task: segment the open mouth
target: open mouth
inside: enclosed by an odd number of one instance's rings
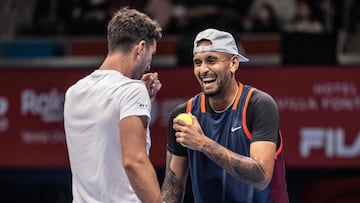
[[[216,78],[215,76],[210,76],[212,77],[206,77],[202,78],[203,82],[203,83],[207,84],[215,82]]]
[[[205,89],[211,89],[215,88],[216,82],[216,78],[217,80],[216,76],[205,76],[207,77],[202,77],[203,87]]]

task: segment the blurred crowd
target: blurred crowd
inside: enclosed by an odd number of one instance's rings
[[[360,30],[360,1],[352,0],[220,0],[103,0],[0,0],[0,24],[1,28],[0,35],[3,39],[20,36],[47,36],[102,35],[106,33],[106,25],[114,10],[122,6],[127,6],[143,11],[158,21],[167,35],[180,35],[193,34],[207,27],[222,29],[235,33],[269,33],[292,32],[321,33],[346,33],[347,49],[359,52]]]

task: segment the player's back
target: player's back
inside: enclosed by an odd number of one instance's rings
[[[64,123],[68,150],[73,179],[73,190],[74,202],[119,202],[120,196],[123,201],[127,197],[127,202],[138,202],[137,198],[131,188],[121,162],[122,158],[120,146],[119,123],[121,109],[120,105],[122,98],[127,96],[129,84],[137,82],[123,76],[115,71],[101,71],[97,70],[79,81],[68,89],[65,96],[64,113]],[[118,191],[112,189],[117,187]]]

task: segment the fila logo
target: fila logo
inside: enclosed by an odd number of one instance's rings
[[[243,127],[239,126],[237,127],[233,127],[231,128],[231,132],[234,132],[241,129]]]
[[[346,138],[349,136],[345,134],[345,129],[338,127],[313,127],[304,127],[300,129],[300,153],[301,157],[306,158],[311,157],[313,150],[323,150],[324,155],[329,158],[335,157],[346,158],[354,158],[360,156],[360,132],[357,134],[352,142],[348,142]]]

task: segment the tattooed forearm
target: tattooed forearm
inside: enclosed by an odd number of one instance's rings
[[[168,203],[177,203],[182,202],[182,200],[184,189],[183,185],[177,179],[174,172],[170,170],[166,173],[164,181],[162,186],[161,191],[163,198],[164,201]]]
[[[217,143],[213,142],[207,142],[203,147],[202,151],[212,160],[227,171],[230,174],[236,178],[244,182],[255,185],[255,186],[259,183],[265,180],[265,175],[263,171],[256,161],[247,157],[239,155],[226,149]]]
[[[161,188],[161,192],[163,197],[163,200],[168,203],[178,203],[182,202],[182,200],[184,192],[184,187],[183,183],[176,178],[176,176],[175,172],[170,169],[170,164],[172,157],[171,153],[167,153],[166,167],[166,171],[164,181]]]

